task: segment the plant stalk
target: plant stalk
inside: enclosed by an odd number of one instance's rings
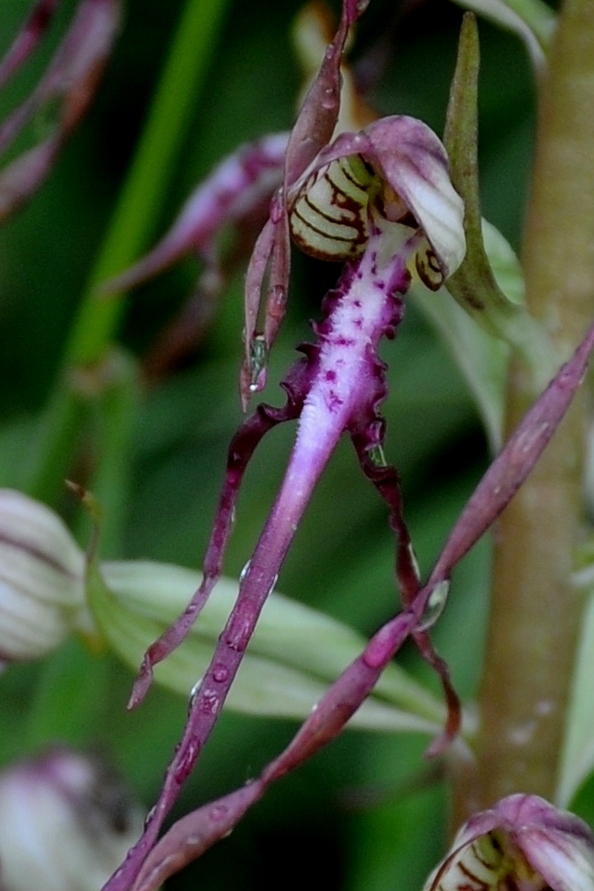
[[[582,604],[570,583],[574,554],[585,518],[581,491],[588,403],[582,390],[537,465],[500,520],[495,533],[491,612],[484,674],[480,696],[481,732],[478,750],[478,801],[484,807],[513,792],[535,793],[554,800]],[[590,0],[568,0],[562,9],[541,94],[534,170],[523,252],[528,309],[544,326],[559,354],[559,364],[582,338],[594,315],[594,115],[594,21]],[[506,430],[508,436],[538,394],[538,371],[516,356],[512,361],[508,383]],[[459,820],[475,802],[458,801]]]

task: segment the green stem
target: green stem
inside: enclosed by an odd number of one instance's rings
[[[481,693],[481,738],[478,752],[479,798],[484,806],[507,794],[522,791],[554,798],[580,614],[580,603],[569,582],[573,556],[585,515],[580,491],[584,456],[585,399],[581,393],[536,467],[500,521],[495,538],[494,570],[491,613],[485,671]],[[523,254],[528,307],[543,325],[561,355],[567,355],[583,335],[594,314],[594,115],[594,20],[589,0],[566,0],[551,53],[550,69],[543,84],[532,190]],[[513,362],[508,385],[507,430],[508,434],[539,392],[538,375],[519,358]]]
[[[47,501],[54,501],[67,471],[80,429],[81,414],[76,408],[82,399],[73,382],[73,368],[98,364],[107,358],[124,309],[122,297],[108,299],[97,294],[97,285],[132,263],[144,247],[150,236],[195,109],[196,97],[202,85],[229,0],[188,0],[178,26],[141,140],[102,247],[89,277],[65,351],[64,370],[49,401],[34,462],[29,492]]]

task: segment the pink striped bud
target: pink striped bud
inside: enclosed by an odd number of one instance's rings
[[[0,661],[7,662],[32,660],[46,655],[60,645],[78,622],[84,602],[84,556],[59,516],[44,505],[15,490],[3,489],[0,493]]]

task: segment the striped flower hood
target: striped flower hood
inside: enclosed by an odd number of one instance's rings
[[[427,880],[423,891],[456,891],[479,888],[483,891],[590,891],[594,888],[594,837],[588,825],[570,813],[560,810],[536,795],[516,794],[505,798],[492,808],[471,817],[459,832],[448,854]]]

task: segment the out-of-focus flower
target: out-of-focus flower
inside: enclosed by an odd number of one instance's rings
[[[594,887],[594,836],[586,823],[570,813],[560,810],[536,795],[514,794],[501,800],[493,808],[472,816],[459,832],[448,854],[427,880],[424,891],[492,891],[575,891],[592,891]]]
[[[91,101],[114,42],[119,24],[119,0],[81,0],[70,26],[37,84],[29,95],[0,125],[0,154],[6,151],[27,125],[44,115],[44,137],[10,162],[0,174],[0,222],[26,202],[48,175],[66,139],[78,123]],[[44,33],[56,5],[56,0],[39,0],[33,6],[28,18],[0,64],[0,86],[14,75],[35,49]]]
[[[84,600],[84,556],[59,516],[44,505],[15,490],[0,490],[0,660],[4,662],[33,660],[42,657],[59,646],[71,631],[80,624]]]
[[[97,891],[123,856],[142,825],[141,812],[130,792],[113,770],[97,757],[89,757],[64,748],[49,751],[36,758],[17,763],[0,773],[0,885],[3,891]]]

